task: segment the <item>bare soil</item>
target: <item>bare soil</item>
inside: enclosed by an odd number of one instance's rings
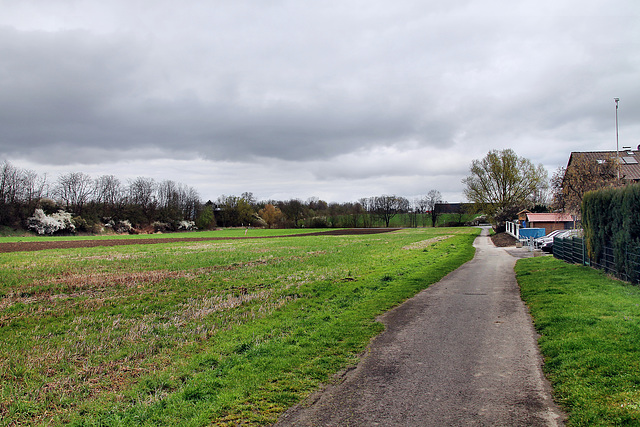
[[[110,246],[144,244],[156,244],[178,242],[188,242],[201,241],[224,240],[261,239],[270,238],[333,235],[360,235],[384,233],[399,230],[399,228],[354,228],[350,229],[346,229],[309,233],[303,233],[290,235],[247,237],[208,237],[160,238],[120,239],[98,240],[45,241],[25,242],[16,242],[0,243],[0,253],[27,251],[34,251],[50,249],[82,248],[87,247]]]
[[[501,232],[503,233],[498,233],[491,236],[491,239],[494,245],[498,247],[506,247],[515,246],[517,239],[505,232]]]

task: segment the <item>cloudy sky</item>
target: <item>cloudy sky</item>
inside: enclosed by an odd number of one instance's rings
[[[379,194],[396,194],[411,198],[437,188],[448,201],[463,201],[461,180],[467,175],[471,160],[482,157],[491,149],[509,148],[552,171],[565,164],[571,151],[615,150],[615,97],[619,97],[620,147],[640,145],[640,2],[636,0],[325,0],[316,2],[287,0],[181,0],[0,0],[0,159],[55,179],[60,173],[83,172],[95,177],[112,173],[124,181],[140,176],[178,181],[196,188],[204,200],[251,191],[260,200],[319,197],[328,201],[350,201]]]

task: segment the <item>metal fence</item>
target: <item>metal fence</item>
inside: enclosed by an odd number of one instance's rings
[[[600,260],[596,262],[589,258],[583,237],[569,237],[567,238],[555,238],[553,246],[553,256],[564,261],[593,267],[602,270],[623,280],[636,283],[640,283],[640,247],[629,247],[624,251],[623,258],[618,264],[614,248],[608,245],[604,246]],[[626,265],[626,271],[618,271],[618,265]]]

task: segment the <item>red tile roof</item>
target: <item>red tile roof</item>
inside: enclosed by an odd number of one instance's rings
[[[574,221],[571,215],[564,213],[527,213],[527,220],[530,222],[570,222]]]

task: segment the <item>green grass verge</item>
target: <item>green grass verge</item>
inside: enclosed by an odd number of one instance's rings
[[[640,288],[611,278],[599,271],[586,267],[568,264],[550,257],[541,257],[517,261],[516,271],[523,298],[529,307],[537,329],[541,335],[539,345],[545,359],[544,369],[553,386],[556,399],[569,414],[568,426],[597,426],[640,425]]]
[[[472,241],[480,230],[435,228],[362,236],[325,236],[233,241],[193,242],[0,254],[0,420],[0,424],[63,425],[263,425],[273,423],[284,410],[300,401],[342,369],[354,364],[372,337],[384,329],[374,318],[435,282],[474,256]]]

